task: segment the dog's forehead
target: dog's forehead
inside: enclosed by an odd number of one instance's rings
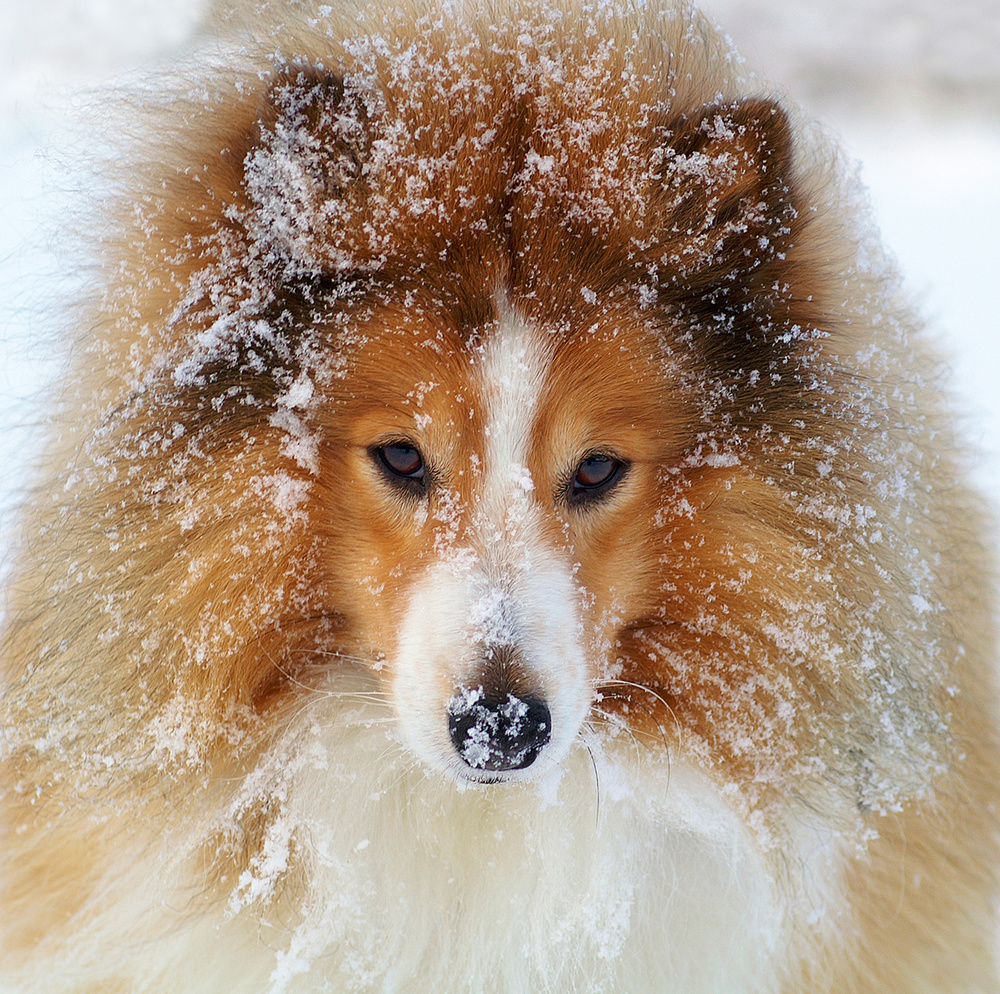
[[[421,405],[438,403],[444,398],[488,406],[501,403],[527,411],[543,396],[555,391],[565,397],[579,391],[590,395],[634,393],[671,373],[672,356],[662,333],[635,308],[618,304],[584,306],[576,312],[552,318],[537,300],[517,300],[506,288],[483,293],[474,321],[464,321],[446,302],[429,294],[430,304],[407,303],[407,294],[367,314],[360,328],[340,341],[333,339],[330,348],[341,352],[351,370],[353,383],[364,382],[366,389],[351,391],[356,400],[375,395],[414,399]]]

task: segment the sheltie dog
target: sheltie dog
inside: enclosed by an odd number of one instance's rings
[[[52,402],[51,438],[21,527],[3,634],[2,979],[12,992],[261,992],[740,994],[992,992],[998,781],[990,564],[933,355],[830,144],[745,72],[719,35],[691,9],[580,0],[464,1],[375,12],[289,5],[266,9],[201,78],[154,86],[111,206],[99,210],[99,277],[73,331],[74,363]]]

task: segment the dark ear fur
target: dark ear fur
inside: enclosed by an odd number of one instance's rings
[[[371,152],[371,106],[333,73],[311,66],[289,66],[266,90],[243,165],[243,186],[249,207],[244,220],[251,238],[259,246],[308,269],[320,268],[327,252],[330,228],[340,228],[353,203],[364,197],[365,167]]]
[[[709,106],[674,123],[665,142],[661,172],[660,251],[657,260],[660,302],[671,314],[703,330],[698,339],[705,361],[728,385],[745,384],[753,395],[747,371],[780,373],[784,396],[795,402],[803,385],[798,378],[808,367],[790,361],[794,354],[806,348],[823,321],[821,269],[815,260],[803,267],[804,233],[811,216],[803,207],[794,176],[792,131],[786,113],[772,101],[749,99],[730,104]]]
[[[313,66],[291,66],[285,69],[268,89],[257,125],[256,147],[299,157],[318,194],[338,195],[361,176],[371,146],[367,109],[355,94],[349,94],[340,76]]]
[[[662,152],[661,189],[661,235],[668,280],[697,292],[713,284],[737,279],[780,253],[787,242],[796,213],[791,189],[792,139],[788,115],[775,103],[761,99],[749,99],[730,104],[711,105],[674,123]]]

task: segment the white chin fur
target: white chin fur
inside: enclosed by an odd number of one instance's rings
[[[773,869],[748,830],[704,776],[683,761],[635,744],[624,734],[578,745],[540,782],[469,789],[439,776],[427,776],[396,741],[380,707],[350,696],[318,701],[261,772],[281,806],[260,859],[233,887],[228,909],[182,925],[124,969],[150,980],[159,994],[294,994],[327,990],[411,994],[523,994],[530,991],[649,994],[746,994],[777,989],[774,965],[792,952]],[[126,960],[144,916],[186,903],[183,897],[149,893],[136,866],[126,921],[108,922],[119,941],[110,946],[80,937],[71,969],[86,975],[95,948],[113,949]],[[295,852],[307,862],[301,885],[273,902],[283,868]]]
[[[372,746],[368,763],[356,757],[324,772],[294,803],[295,819],[327,830],[317,838],[317,901],[301,928],[344,937],[357,958],[352,961],[337,949],[322,973],[356,981],[361,970],[379,991],[520,991],[737,992],[773,988],[767,965],[783,940],[781,911],[766,860],[745,826],[702,776],[686,765],[623,740],[574,748],[536,784],[503,784],[472,790],[417,771],[403,754],[373,777],[367,796],[358,788],[357,769],[376,771],[386,755]],[[329,796],[337,796],[342,818],[329,828]],[[329,755],[345,755],[339,743]],[[288,990],[315,989],[290,983]]]

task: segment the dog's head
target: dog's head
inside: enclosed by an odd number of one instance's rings
[[[640,696],[633,725],[665,721],[664,679],[637,676],[627,643],[639,632],[688,620],[663,605],[663,557],[681,515],[664,513],[693,481],[679,476],[693,444],[711,437],[705,412],[719,406],[703,385],[732,375],[709,370],[711,343],[694,344],[694,331],[727,310],[741,325],[728,331],[752,353],[758,324],[774,319],[757,290],[775,283],[796,216],[790,184],[791,144],[786,116],[767,101],[736,101],[680,111],[661,93],[595,115],[553,114],[548,88],[517,86],[515,66],[500,60],[454,82],[477,113],[427,114],[428,102],[380,77],[364,85],[311,68],[290,67],[272,86],[244,153],[239,216],[251,238],[313,296],[305,312],[316,351],[332,359],[310,408],[310,433],[318,440],[310,514],[320,538],[326,600],[375,663],[388,689],[407,744],[434,769],[477,780],[530,777],[562,760],[592,714],[621,717],[620,699]],[[597,61],[598,55],[566,49],[561,58]],[[732,473],[733,460],[719,457],[719,476]],[[498,94],[522,92],[513,104]]]
[[[419,51],[387,30],[243,82],[239,96],[200,103],[171,147],[177,170],[155,163],[151,189],[109,298],[122,336],[100,346],[105,365],[127,388],[94,441],[97,460],[128,467],[93,491],[117,531],[142,529],[155,576],[109,601],[137,640],[132,655],[171,673],[141,705],[166,710],[174,692],[217,709],[260,711],[302,689],[304,660],[323,670],[336,656],[364,660],[390,699],[407,745],[434,770],[474,780],[525,779],[558,764],[591,721],[667,738],[759,800],[781,777],[809,777],[803,757],[853,733],[840,726],[861,708],[866,737],[885,738],[864,697],[893,666],[883,599],[862,606],[840,596],[848,576],[869,568],[852,535],[859,482],[878,473],[882,396],[862,397],[875,378],[844,373],[860,354],[845,329],[860,320],[833,228],[809,202],[786,114],[769,100],[741,97],[713,43],[663,14],[661,53],[605,44],[623,25],[537,33],[528,53],[518,31],[460,20],[427,27]],[[849,796],[872,778],[861,750],[815,758]],[[897,713],[901,725],[930,726],[918,700]],[[134,569],[126,547],[115,544],[108,574]],[[876,509],[863,522],[877,546],[887,515]],[[907,754],[893,731],[888,749]]]

